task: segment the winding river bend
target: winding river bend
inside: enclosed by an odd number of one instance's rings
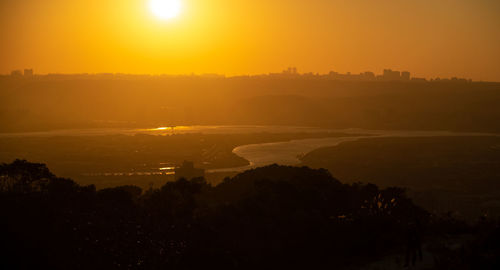
[[[233,149],[233,153],[247,160],[250,165],[239,167],[225,168],[209,170],[208,172],[237,172],[268,165],[276,163],[282,165],[296,165],[300,163],[299,157],[319,148],[335,146],[345,142],[377,137],[418,137],[451,136],[500,136],[500,134],[465,132],[437,131],[405,131],[383,130],[351,129],[333,129],[309,127],[285,126],[239,126],[222,125],[218,126],[173,126],[144,129],[123,128],[119,129],[111,129],[107,128],[95,129],[86,129],[58,130],[39,132],[0,133],[0,138],[17,137],[42,137],[65,136],[96,136],[116,134],[129,135],[141,134],[158,135],[184,134],[195,133],[218,134],[258,133],[262,132],[269,133],[291,133],[298,132],[303,133],[326,132],[332,132],[348,134],[350,136],[293,140],[281,142],[253,144],[239,146]]]
[[[455,136],[500,136],[500,134],[465,132],[435,131],[399,131],[377,130],[354,129],[334,130],[336,131],[351,134],[354,136],[344,137],[337,137],[313,139],[307,139],[293,140],[284,142],[266,143],[245,145],[239,146],[233,149],[233,153],[249,161],[249,165],[240,167],[227,168],[211,170],[208,172],[221,172],[242,171],[254,168],[268,165],[276,163],[282,165],[296,165],[300,163],[300,156],[308,153],[318,148],[336,146],[344,142],[353,141],[368,138],[393,137],[434,137],[438,136],[442,137]],[[367,134],[360,136],[356,136],[356,134]]]

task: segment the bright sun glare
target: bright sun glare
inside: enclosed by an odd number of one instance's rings
[[[179,0],[150,0],[150,8],[153,14],[157,17],[164,20],[170,19],[174,18],[178,16],[181,10],[181,1]]]

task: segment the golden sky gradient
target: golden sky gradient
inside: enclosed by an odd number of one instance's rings
[[[36,73],[56,73],[107,72],[167,74],[206,73],[217,73],[229,75],[277,72],[289,66],[297,66],[300,72],[314,72],[325,73],[331,70],[357,73],[370,70],[379,73],[385,68],[411,71],[415,76],[432,77],[447,77],[456,76],[482,80],[500,81],[500,1],[496,0],[308,0],[182,0],[182,13],[172,20],[160,20],[151,13],[147,0],[0,0],[0,73],[7,73],[14,69],[34,68]]]

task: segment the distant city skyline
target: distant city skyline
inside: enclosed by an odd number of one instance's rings
[[[305,72],[301,73],[299,69],[293,66],[283,70],[277,73],[273,72],[260,74],[241,74],[229,76],[225,74],[209,73],[194,73],[194,72],[186,74],[152,74],[114,73],[110,72],[92,73],[58,73],[36,74],[33,68],[17,69],[13,70],[8,74],[0,74],[4,76],[19,77],[48,76],[118,76],[190,76],[211,77],[215,78],[222,77],[232,78],[233,77],[243,77],[247,76],[254,77],[264,76],[275,77],[291,77],[295,76],[323,78],[337,80],[358,81],[425,81],[444,80],[468,82],[473,80],[469,78],[463,78],[455,76],[449,77],[429,77],[431,78],[412,76],[412,72],[406,71],[400,71],[387,68],[383,69],[382,73],[378,74],[372,71],[368,71],[357,73],[353,73],[349,72],[343,73],[332,70],[326,73]]]

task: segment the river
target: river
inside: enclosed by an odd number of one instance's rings
[[[241,171],[264,166],[276,163],[282,165],[296,165],[300,163],[300,156],[304,155],[318,148],[335,146],[348,141],[354,141],[367,138],[384,137],[419,137],[452,136],[500,136],[500,134],[465,132],[435,131],[400,131],[378,130],[354,129],[333,130],[333,131],[346,133],[355,135],[348,137],[338,137],[311,139],[306,139],[294,140],[283,142],[265,143],[245,145],[239,146],[233,149],[233,153],[249,161],[249,165],[240,167],[227,168],[211,170],[208,172],[222,172]],[[367,134],[362,136],[354,136],[357,134]]]

